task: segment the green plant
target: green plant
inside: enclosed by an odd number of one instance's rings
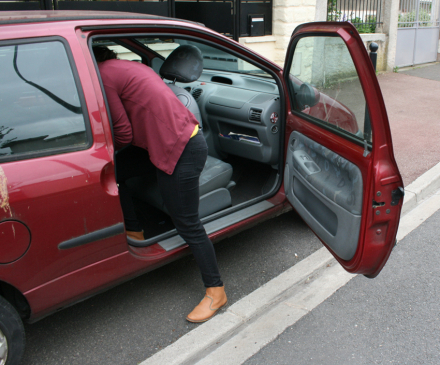
[[[340,17],[342,12],[341,11],[337,11],[337,0],[328,0],[328,6],[327,17],[327,21],[336,21],[340,20]]]
[[[399,14],[398,21],[400,23],[405,23],[403,24],[399,24],[400,29],[401,28],[408,27],[413,27],[415,22],[417,21],[419,22],[419,26],[424,27],[431,26],[433,25],[431,21],[431,15],[430,11],[423,9],[419,9],[419,13],[418,20],[416,18],[416,10],[412,10],[412,11],[407,13]]]
[[[376,17],[371,15],[369,15],[365,17],[365,21],[364,22],[361,18],[357,17],[350,19],[350,22],[355,26],[359,33],[375,33],[376,29]]]
[[[395,73],[398,73],[399,67],[397,66],[396,65],[393,69],[394,74]]]

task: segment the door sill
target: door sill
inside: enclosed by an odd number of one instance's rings
[[[273,208],[275,205],[265,200],[256,204],[243,209],[218,219],[205,224],[204,225],[205,230],[208,235],[228,227],[234,224],[249,218],[260,213],[269,209]],[[185,241],[178,235],[169,238],[158,242],[159,245],[166,251],[170,251],[181,246],[185,244]]]

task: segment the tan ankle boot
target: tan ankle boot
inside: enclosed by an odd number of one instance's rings
[[[227,304],[227,298],[224,287],[215,287],[207,288],[205,296],[203,299],[186,318],[188,321],[196,323],[204,322],[213,317],[221,308]]]
[[[138,232],[136,231],[126,231],[127,236],[131,238],[132,239],[136,240],[143,241],[144,239],[143,231]]]

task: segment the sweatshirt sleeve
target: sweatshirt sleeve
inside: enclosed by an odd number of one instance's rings
[[[110,110],[112,121],[113,127],[113,131],[115,142],[115,149],[118,150],[124,146],[132,142],[133,136],[132,127],[122,102],[115,89],[111,86],[105,85],[105,89],[108,103]]]
[[[114,71],[108,61],[98,64],[98,65],[105,91],[106,96],[112,120],[115,149],[118,150],[124,146],[132,142],[133,137],[132,126],[118,93],[117,86],[118,84],[115,78],[118,74],[114,72]]]

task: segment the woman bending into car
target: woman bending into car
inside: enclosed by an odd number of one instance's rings
[[[116,172],[120,198],[127,234],[131,239],[144,240],[143,232],[136,215],[131,195],[125,183],[127,179],[148,174],[155,171],[163,200],[177,231],[189,246],[201,271],[202,279],[206,289],[206,295],[187,317],[189,322],[203,322],[209,319],[228,302],[221,279],[213,245],[208,237],[199,217],[199,177],[206,161],[208,149],[196,118],[180,101],[160,77],[149,67],[141,63],[117,59],[116,53],[106,47],[96,45],[93,49],[104,87],[111,114],[116,151]],[[197,47],[189,52],[200,52]]]

